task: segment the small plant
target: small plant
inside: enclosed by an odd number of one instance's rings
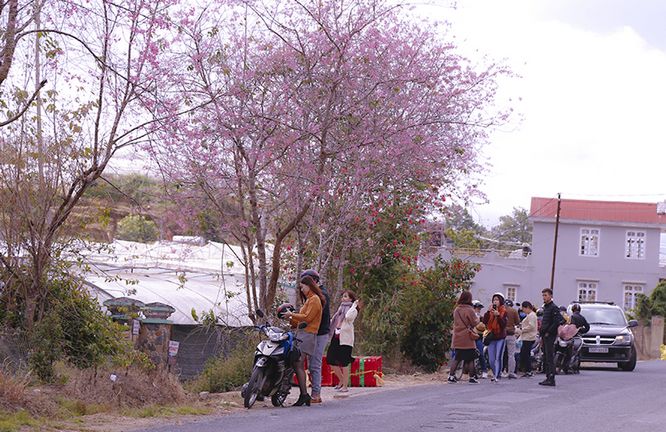
[[[145,243],[153,242],[157,240],[159,236],[159,232],[156,223],[140,215],[128,215],[119,221],[116,236],[118,239]]]
[[[255,345],[249,342],[241,342],[225,357],[222,356],[209,360],[206,364],[203,371],[199,377],[188,385],[191,391],[196,392],[207,391],[212,393],[227,392],[238,388],[248,380],[252,371]]]

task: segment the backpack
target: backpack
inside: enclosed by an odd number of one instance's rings
[[[569,340],[573,338],[578,332],[578,328],[573,324],[563,324],[565,325],[560,325],[558,328],[558,337],[562,340]]]

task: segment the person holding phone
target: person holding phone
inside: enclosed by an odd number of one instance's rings
[[[499,292],[492,295],[492,306],[484,315],[482,320],[489,332],[488,337],[492,338],[488,346],[488,351],[490,366],[493,373],[492,382],[496,382],[501,377],[502,363],[506,335],[507,315],[504,296]]]
[[[294,370],[298,379],[300,394],[297,402],[292,406],[310,406],[312,398],[307,392],[304,364],[305,356],[309,358],[315,353],[316,338],[322,317],[322,304],[325,300],[325,297],[312,277],[306,276],[300,280],[300,289],[299,294],[303,305],[298,313],[289,311],[284,314],[285,318],[290,320],[291,328],[298,328],[296,337],[301,340],[299,347],[302,355],[294,365]],[[301,329],[299,323],[306,323],[305,328]]]

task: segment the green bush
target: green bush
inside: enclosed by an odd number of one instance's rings
[[[366,306],[363,312],[359,342],[360,351],[366,354],[381,354],[391,361],[398,359],[399,353],[410,360],[412,364],[430,372],[435,371],[445,360],[451,341],[452,314],[457,298],[461,291],[468,288],[479,266],[456,258],[450,261],[437,260],[433,269],[421,270],[405,266],[385,266],[381,271],[383,281],[366,285],[362,293]],[[388,285],[380,286],[388,280],[392,281]]]
[[[153,242],[157,240],[159,236],[159,232],[155,223],[155,222],[140,215],[128,215],[119,221],[116,236],[118,239],[145,243]]]
[[[401,350],[415,365],[423,367],[427,371],[431,372],[436,370],[444,361],[446,354],[450,348],[453,319],[452,315],[456,300],[461,291],[469,288],[470,283],[478,269],[478,265],[457,259],[449,261],[436,260],[434,268],[419,272],[416,280],[408,285],[403,292],[401,308],[403,312],[404,327],[400,344]]]
[[[98,366],[120,353],[128,353],[127,343],[122,334],[122,329],[102,312],[96,300],[83,289],[78,282],[63,275],[50,280],[48,313],[36,324],[31,333],[32,348],[30,358],[30,366],[40,379],[46,382],[53,382],[55,378],[53,366],[56,361],[62,359],[81,369]]]
[[[231,391],[240,387],[249,380],[252,371],[256,342],[255,338],[249,338],[245,341],[239,342],[233,350],[226,356],[222,356],[210,359],[206,364],[203,371],[199,377],[188,385],[191,391],[197,392],[206,391],[215,393]]]

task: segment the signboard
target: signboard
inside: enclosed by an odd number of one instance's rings
[[[132,330],[132,334],[134,335],[138,335],[140,330],[140,321],[136,319],[133,320]]]
[[[179,347],[179,342],[175,341],[169,341],[169,345],[168,354],[169,357],[174,357],[177,355]]]

